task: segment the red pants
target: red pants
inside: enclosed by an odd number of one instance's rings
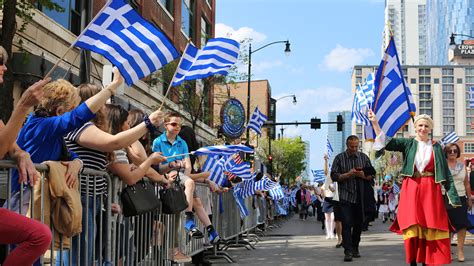
[[[0,208],[0,244],[17,244],[16,248],[11,252],[4,262],[2,266],[17,265],[32,265],[48,248],[51,242],[52,236],[49,227],[39,222],[4,208]]]

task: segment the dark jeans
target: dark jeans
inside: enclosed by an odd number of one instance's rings
[[[358,250],[360,240],[361,236],[362,218],[362,209],[360,203],[356,204],[349,203],[344,201],[340,201],[339,204],[341,210],[342,218],[342,233],[344,252],[345,254],[354,252],[352,250]]]

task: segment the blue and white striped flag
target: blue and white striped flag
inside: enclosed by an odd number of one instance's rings
[[[81,33],[74,45],[81,48],[93,51],[102,55],[118,68],[120,72],[129,86],[135,82],[149,75],[175,59],[179,56],[179,53],[165,35],[150,23],[140,16],[140,14],[122,0],[110,0],[96,16],[86,29]]]
[[[217,156],[213,156],[209,155],[206,160],[202,168],[202,172],[209,172],[210,174],[209,179],[215,183],[220,186],[223,186],[226,180],[226,178],[224,174],[223,173],[223,160],[218,158]]]
[[[375,133],[375,132],[371,124],[369,124],[364,126],[364,137],[366,141],[374,141],[376,136]]]
[[[381,128],[387,137],[393,137],[399,129],[403,127],[410,118],[416,111],[416,107],[414,103],[413,98],[409,89],[405,84],[404,77],[393,38],[391,37],[383,58],[377,71],[375,79],[375,92],[376,98],[374,106],[374,112],[379,122]]]
[[[374,73],[369,73],[364,84],[361,87],[362,90],[369,105],[373,103],[375,99],[374,86],[374,79],[375,81]]]
[[[474,108],[474,87],[470,87],[469,90],[469,108]]]
[[[245,145],[240,144],[238,145],[221,145],[204,147],[200,148],[193,152],[190,152],[197,156],[202,155],[221,155],[226,156],[234,154],[240,152],[249,153],[253,153],[254,151],[253,149]]]
[[[278,200],[283,198],[284,196],[283,190],[282,190],[281,186],[278,186],[272,189],[268,190],[270,197],[274,200]]]
[[[271,180],[266,176],[265,176],[260,180],[255,182],[255,190],[267,191],[279,185],[277,182]]]
[[[236,175],[244,180],[248,180],[252,178],[251,167],[250,163],[246,162],[244,162],[240,164],[238,164],[232,159],[229,164],[228,164],[224,166],[224,170]]]
[[[327,145],[326,143],[327,153],[328,159],[330,159],[332,154],[334,151],[327,135]]]
[[[397,194],[400,192],[400,188],[395,182],[392,187],[394,193]]]
[[[258,107],[256,107],[253,113],[247,126],[247,128],[253,129],[260,137],[261,135],[261,129],[263,125],[268,119],[268,117],[263,114],[263,113],[259,111]]]
[[[249,179],[251,180],[246,180],[237,184],[236,187],[239,187],[239,195],[244,198],[246,198],[255,194],[255,180],[253,179]]]
[[[236,201],[236,203],[240,211],[240,215],[242,219],[243,218],[249,215],[249,213],[245,205],[245,201],[243,197],[241,197],[239,192],[239,188],[235,187],[234,186],[234,190],[233,195]]]
[[[311,170],[313,175],[313,182],[319,183],[320,182],[324,182],[326,177],[325,172],[324,174],[324,170]]]
[[[366,113],[367,113],[367,104],[368,104],[367,100],[360,87],[358,85],[354,97],[352,109],[352,121],[353,121],[359,124],[365,125],[369,125],[370,123]]]
[[[458,142],[460,138],[457,135],[454,131],[449,133],[439,140],[439,143],[443,146],[444,146],[450,143],[454,143]]]
[[[172,82],[172,86],[177,86],[186,80],[192,80],[204,78],[216,74],[226,75],[230,67],[236,63],[239,55],[239,50],[240,44],[234,40],[226,38],[215,38],[213,39],[209,39],[204,48],[201,51],[191,44],[188,45],[183,55],[183,57]]]

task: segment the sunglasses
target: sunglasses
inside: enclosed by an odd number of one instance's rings
[[[458,153],[458,149],[451,149],[450,148],[449,153]]]
[[[179,123],[173,122],[169,122],[171,123],[167,123],[167,124],[172,126],[175,127],[181,127],[181,124]]]

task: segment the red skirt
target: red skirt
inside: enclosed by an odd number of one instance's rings
[[[414,261],[430,265],[449,264],[451,261],[449,227],[449,222],[447,213],[442,196],[440,184],[435,183],[434,177],[420,177],[416,178],[404,178],[400,195],[399,205],[396,219],[389,230],[403,235],[406,255],[406,262],[410,263]]]

